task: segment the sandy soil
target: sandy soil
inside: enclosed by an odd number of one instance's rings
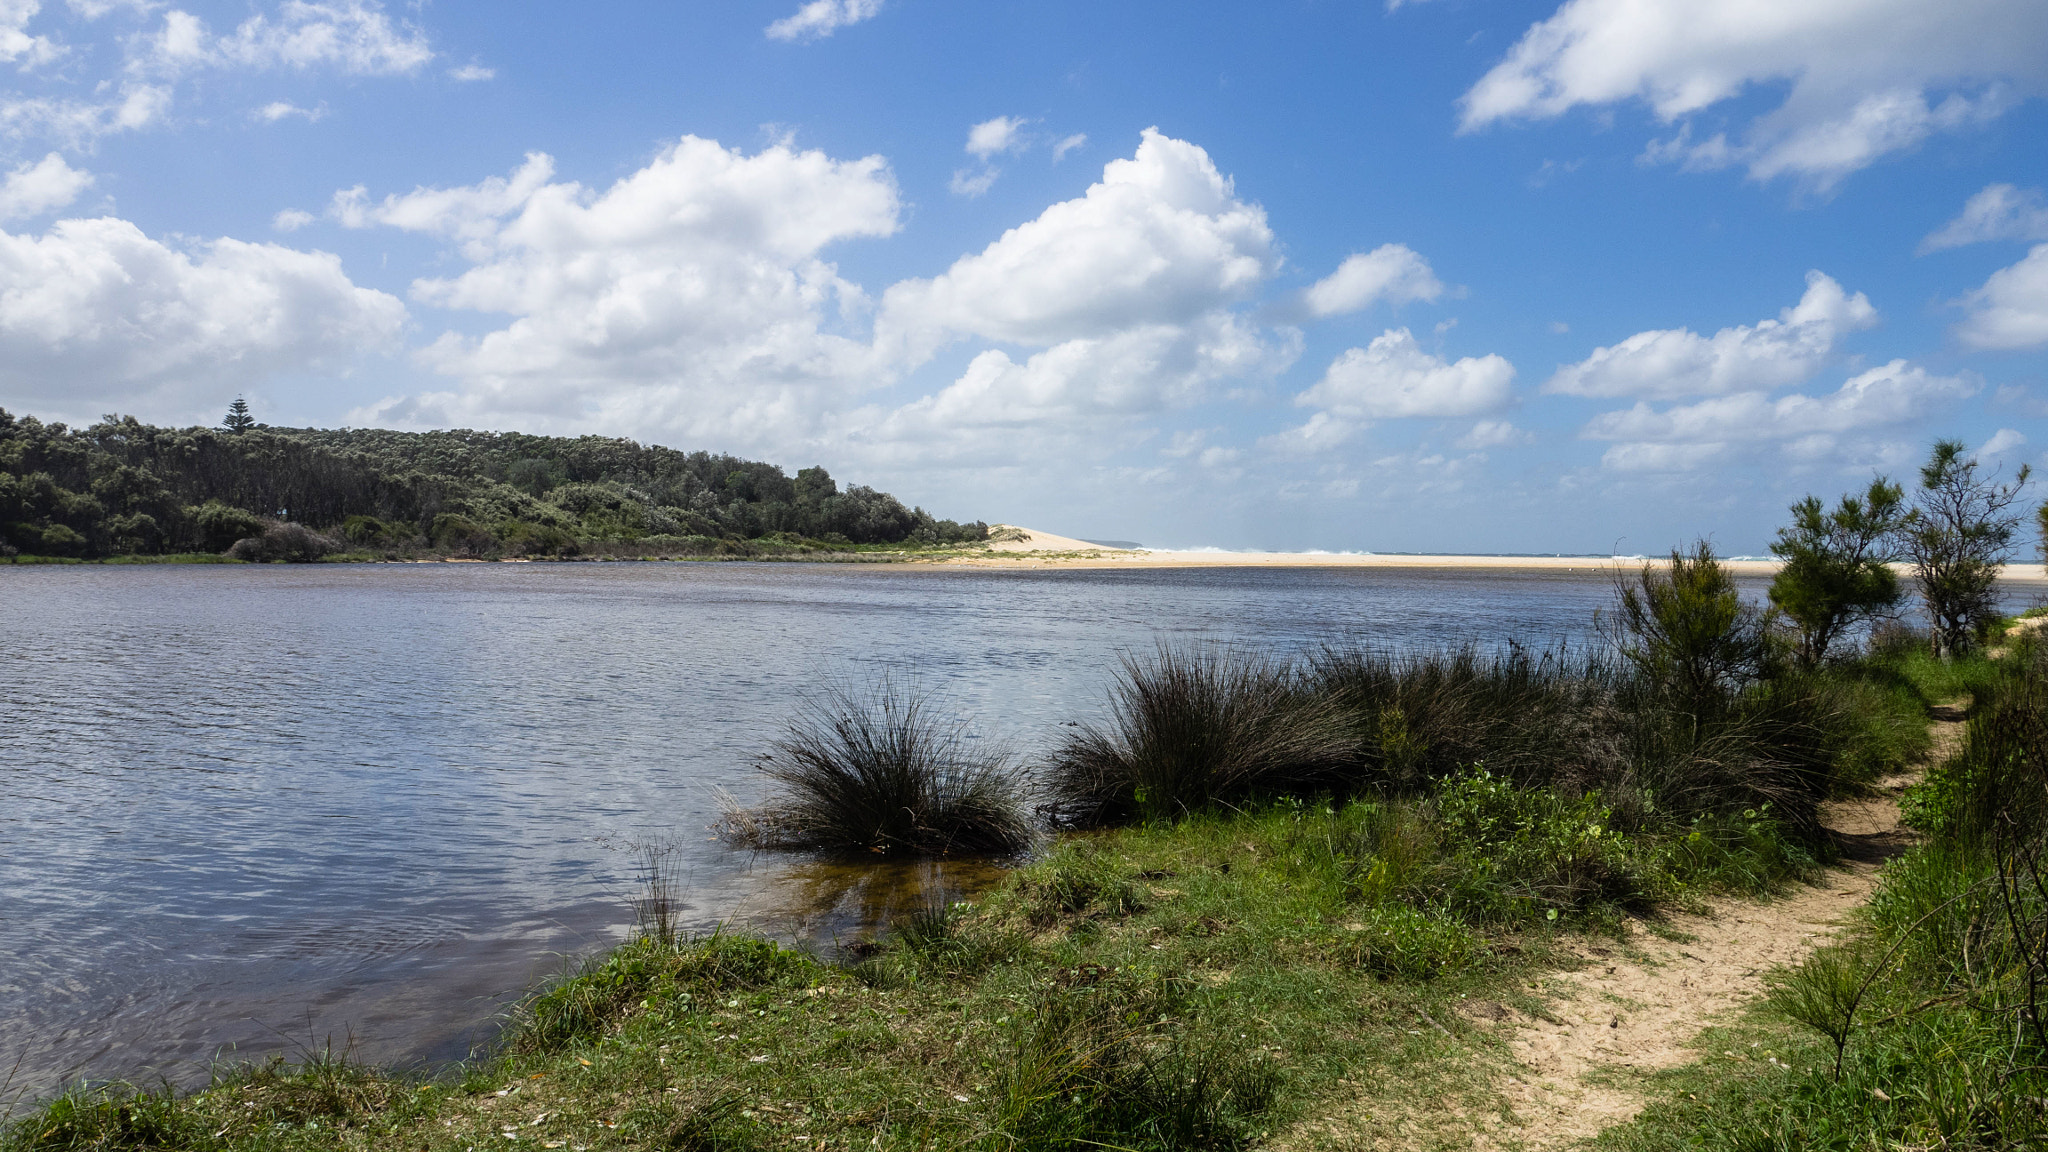
[[[1466,1016],[1477,1025],[1507,1032],[1512,1064],[1498,1089],[1510,1116],[1462,1114],[1473,1149],[1521,1152],[1563,1147],[1630,1119],[1644,1106],[1639,1074],[1696,1060],[1690,1043],[1707,1024],[1762,994],[1764,975],[1777,966],[1795,963],[1833,934],[1873,890],[1880,863],[1908,847],[1911,834],[1898,825],[1897,796],[1918,774],[1883,781],[1874,797],[1830,805],[1824,816],[1845,841],[1845,862],[1820,886],[1804,887],[1785,898],[1764,904],[1736,899],[1714,901],[1705,915],[1673,917],[1668,926],[1687,940],[1681,943],[1636,928],[1624,944],[1580,946],[1584,968],[1544,978],[1541,991],[1548,995],[1545,1018],[1528,1016],[1500,1003],[1480,1002],[1466,1007]],[[1375,1121],[1365,1100],[1313,1125],[1340,1147],[1393,1149],[1413,1142],[1389,1131],[1388,1116]],[[1952,707],[1936,711],[1934,758],[1948,756],[1963,738],[1963,711]],[[1437,1142],[1463,1144],[1463,1138],[1446,1139],[1442,1119],[1435,1123],[1395,1122],[1395,1132],[1433,1129]]]
[[[1465,569],[1512,569],[1589,572],[1636,568],[1644,562],[1642,557],[1484,556],[1302,552],[1175,551],[1151,549],[1114,549],[1046,532],[1009,525],[995,525],[998,534],[1006,530],[1024,534],[1021,539],[1002,540],[989,548],[995,555],[951,558],[937,563],[946,567],[1063,568],[1346,567]],[[1779,565],[1774,560],[1732,560],[1723,562],[1732,572],[1750,575],[1772,575]],[[2008,565],[2001,577],[2007,580],[2048,584],[2039,565]]]

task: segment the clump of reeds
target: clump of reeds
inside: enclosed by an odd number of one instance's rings
[[[1402,654],[1360,646],[1326,648],[1311,661],[1307,680],[1313,691],[1329,698],[1352,717],[1363,737],[1356,772],[1344,782],[1348,791],[1421,792],[1468,765],[1484,763],[1490,772],[1523,785],[1586,785],[1614,775],[1622,754],[1614,733],[1614,690],[1618,672],[1609,661],[1563,648],[1537,652],[1513,643],[1501,652],[1485,653],[1470,645],[1450,652]]]
[[[762,771],[781,786],[782,795],[751,811],[729,804],[721,829],[729,841],[746,846],[818,850],[833,853],[944,855],[959,853],[1005,854],[1028,847],[1033,833],[1023,810],[1021,776],[1006,753],[972,749],[964,725],[935,717],[925,696],[900,690],[885,681],[864,692],[836,688],[808,705],[759,763]]]
[[[1057,824],[1100,827],[1139,818],[1178,818],[1217,804],[1235,804],[1266,795],[1295,794],[1325,789],[1342,780],[1362,745],[1356,726],[1334,698],[1310,690],[1291,667],[1247,650],[1208,645],[1182,649],[1162,647],[1149,659],[1125,655],[1122,677],[1111,690],[1112,717],[1106,727],[1086,726],[1066,740],[1053,754],[1046,783],[1053,800],[1044,809]]]

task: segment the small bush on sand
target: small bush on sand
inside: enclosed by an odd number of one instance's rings
[[[885,681],[865,694],[836,689],[808,707],[762,759],[761,770],[782,787],[782,795],[760,808],[748,810],[729,805],[721,828],[729,840],[746,846],[811,849],[836,853],[944,855],[958,853],[1008,854],[1027,848],[1033,837],[1023,810],[1021,777],[1005,754],[971,749],[964,725],[937,720],[924,696],[901,692]]]
[[[1140,819],[1176,819],[1218,804],[1239,804],[1261,796],[1323,791],[1346,775],[1362,744],[1354,723],[1333,698],[1309,690],[1291,668],[1245,650],[1204,646],[1187,649],[1162,648],[1148,660],[1125,655],[1122,677],[1111,691],[1112,716],[1106,728],[1085,727],[1055,751],[1047,777],[1052,800],[1044,809],[1056,824],[1093,828]]]

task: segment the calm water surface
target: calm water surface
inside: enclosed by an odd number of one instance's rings
[[[83,1075],[195,1082],[218,1052],[248,1057],[333,1044],[378,1062],[461,1058],[511,997],[573,954],[620,938],[637,888],[635,845],[670,843],[695,924],[735,915],[816,932],[820,907],[849,902],[842,873],[727,850],[707,837],[720,786],[747,800],[759,794],[750,761],[808,690],[883,674],[933,690],[981,735],[1029,753],[1048,744],[1064,720],[1097,716],[1116,654],[1173,638],[1242,639],[1298,652],[1334,640],[1431,647],[1464,639],[1581,637],[1610,588],[1602,573],[1380,570],[943,571],[786,565],[576,564],[568,565],[0,568],[0,957],[0,1077],[20,1060],[11,1090],[39,1093]]]

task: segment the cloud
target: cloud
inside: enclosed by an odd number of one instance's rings
[[[2018,350],[2048,346],[2048,242],[2034,246],[2020,262],[1994,272],[1983,286],[1963,299],[1968,315],[1952,331],[1966,347],[1978,350]]]
[[[473,185],[447,189],[416,188],[411,193],[390,195],[372,205],[365,187],[359,186],[334,193],[327,214],[347,228],[360,229],[375,226],[386,226],[478,244],[471,251],[471,258],[481,263],[492,258],[493,249],[488,242],[505,230],[505,218],[524,209],[551,181],[555,172],[553,158],[543,153],[530,152],[510,178],[490,177]]]
[[[1959,216],[1923,239],[1917,250],[1921,254],[1987,241],[2010,240],[2029,241],[2048,240],[2048,203],[2039,189],[2022,190],[2009,183],[1991,184],[1969,199]]]
[[[1494,410],[1508,401],[1515,368],[1497,354],[1448,362],[1422,349],[1407,328],[1388,330],[1363,349],[1351,348],[1336,358],[1316,385],[1294,398],[1297,405],[1318,407],[1346,420],[1466,416]]]
[[[126,83],[119,86],[115,99],[99,101],[41,98],[15,99],[0,94],[0,134],[15,138],[37,137],[62,141],[76,148],[87,148],[103,136],[144,128],[164,118],[173,102],[171,88],[160,85]]]
[[[1875,430],[1919,424],[1939,405],[1974,395],[1978,386],[1962,376],[1936,376],[1902,359],[1851,377],[1835,392],[1821,397],[1795,393],[1773,399],[1763,391],[1750,391],[1659,410],[1646,403],[1596,417],[1581,431],[1584,438],[1621,442],[1602,459],[1606,467],[1621,470],[1685,470],[1744,446],[1771,444],[1793,459],[1823,457],[1837,449],[1843,437]]]
[[[1014,432],[1028,428],[1039,445],[1118,436],[1134,419],[1211,400],[1226,384],[1267,380],[1299,355],[1296,335],[1258,331],[1237,310],[1280,264],[1263,210],[1236,197],[1234,186],[1199,146],[1146,129],[1133,156],[1105,164],[1101,180],[1079,197],[1056,203],[934,278],[902,281],[885,291],[875,326],[877,350],[892,362],[914,368],[954,341],[969,338],[1039,349],[1021,358],[1004,349],[983,349],[953,384],[894,413],[877,415],[864,440],[932,441],[973,429],[1006,433],[990,441],[954,439],[943,450],[958,452],[963,444],[1012,455],[1028,447]]]
[[[532,153],[513,175],[453,189],[420,189],[374,202],[360,188],[338,193],[332,213],[349,227],[380,225],[455,239],[471,267],[457,276],[414,281],[413,297],[438,308],[509,315],[511,322],[476,339],[448,332],[421,353],[424,362],[453,381],[457,390],[380,406],[362,416],[389,422],[394,413],[561,428],[597,426],[655,428],[739,442],[784,435],[795,438],[827,417],[818,389],[846,391],[877,379],[865,343],[826,331],[835,316],[858,315],[867,302],[819,256],[827,246],[856,237],[887,237],[899,227],[900,203],[895,182],[881,157],[844,161],[778,144],[750,156],[697,137],[684,137],[643,168],[602,191],[554,181],[552,159]]]
[[[275,101],[264,106],[253,113],[254,118],[270,123],[275,123],[294,116],[305,118],[309,123],[323,118],[326,113],[325,108],[305,109],[285,101]]]
[[[1502,121],[1555,118],[1574,108],[1643,101],[1666,123],[1678,122],[1762,85],[1787,85],[1781,104],[1749,122],[1734,141],[1724,134],[1694,145],[1685,132],[1655,153],[1702,169],[1744,163],[1755,180],[1794,175],[1821,191],[1877,159],[1914,146],[1934,133],[1957,131],[1994,118],[2048,79],[2048,9],[2034,0],[1874,0],[1868,3],[1721,4],[1681,0],[1567,0],[1551,17],[1530,27],[1502,60],[1461,98],[1461,130],[1470,132]]]
[[[2028,442],[2027,437],[2014,429],[2000,427],[1988,441],[1976,450],[1973,456],[1980,460],[1991,460],[2005,455],[2025,446]]]
[[[494,79],[496,74],[495,69],[475,64],[470,64],[450,69],[447,73],[448,77],[456,82],[465,83],[488,81]]]
[[[351,365],[363,352],[393,346],[406,319],[405,306],[390,295],[353,285],[333,255],[223,238],[181,252],[149,237],[127,220],[104,218],[60,221],[42,236],[0,234],[0,386],[26,402],[73,410],[90,403],[93,413],[148,402],[163,408],[252,386],[277,374]]]
[[[1053,159],[1055,164],[1064,159],[1066,155],[1085,146],[1088,140],[1087,134],[1082,133],[1076,133],[1060,139],[1053,147]]]
[[[1456,447],[1469,450],[1481,450],[1529,441],[1533,439],[1532,435],[1507,421],[1499,420],[1483,420],[1475,423],[1469,431],[1455,442]]]
[[[764,32],[771,39],[796,42],[808,42],[830,36],[841,28],[868,20],[877,14],[881,6],[881,0],[812,0],[790,16],[771,23]]]
[[[0,0],[0,63],[14,63],[26,71],[54,61],[67,54],[64,46],[46,37],[31,35],[26,31],[29,21],[37,15],[41,6],[39,0]]]
[[[1437,279],[1427,260],[1405,245],[1389,243],[1366,253],[1351,254],[1332,274],[1307,289],[1303,299],[1311,315],[1322,318],[1358,311],[1380,302],[1397,305],[1418,300],[1433,301],[1444,295],[1445,286]]]
[[[1021,150],[1026,141],[1022,131],[1030,122],[1020,117],[1001,116],[973,125],[969,132],[966,149],[969,154],[986,161],[1000,154]]]
[[[290,232],[298,230],[314,222],[317,218],[311,213],[296,209],[287,209],[279,212],[273,217],[272,226],[277,231]]]
[[[970,198],[976,198],[986,193],[1000,176],[1000,170],[992,167],[987,167],[979,170],[967,169],[955,170],[949,183],[949,189],[952,193]]]
[[[901,282],[887,290],[877,325],[879,339],[905,348],[904,358],[917,362],[957,335],[1042,346],[1154,324],[1177,324],[1244,299],[1279,266],[1264,210],[1236,199],[1231,181],[1219,173],[1203,149],[1147,128],[1134,157],[1112,161],[1083,196],[1054,204],[976,254],[963,257],[939,277]]]
[[[83,191],[95,182],[90,173],[70,167],[59,154],[51,152],[38,162],[18,166],[0,181],[0,221],[28,218],[70,206]]]
[[[131,70],[141,74],[176,75],[199,67],[306,70],[330,66],[350,75],[411,75],[435,57],[424,33],[408,25],[394,25],[375,0],[339,0],[333,3],[286,0],[273,16],[260,13],[242,22],[230,36],[214,37],[199,17],[178,8],[166,13],[160,30],[143,41],[146,49],[130,61]]]
[[[1544,393],[1588,397],[1640,396],[1665,399],[1777,388],[1803,382],[1820,370],[1846,334],[1875,325],[1878,313],[1862,292],[1850,296],[1835,280],[1817,271],[1808,272],[1806,290],[1798,304],[1782,310],[1778,319],[1722,329],[1709,338],[1685,329],[1643,331],[1613,346],[1597,348],[1585,361],[1560,367],[1543,388]]]

